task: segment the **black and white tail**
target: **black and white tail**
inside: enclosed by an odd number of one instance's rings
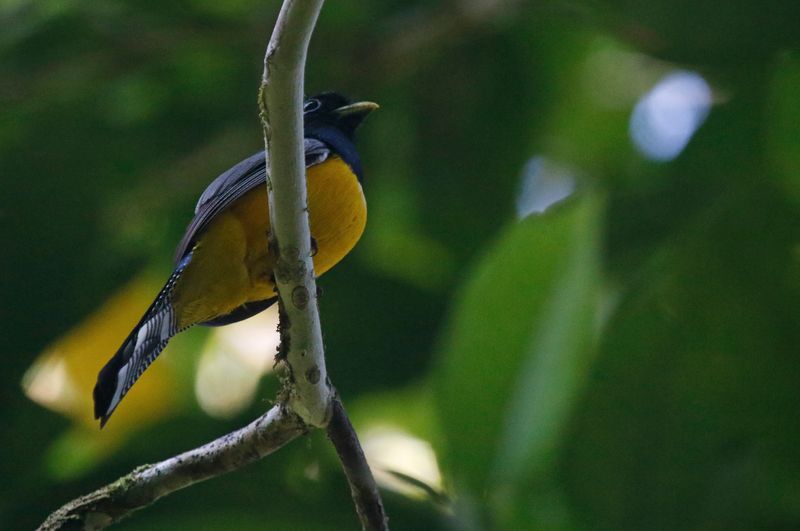
[[[94,400],[94,415],[103,427],[121,400],[146,369],[158,356],[166,346],[170,338],[179,332],[177,319],[172,304],[172,292],[177,281],[191,258],[189,253],[171,276],[139,323],[133,330],[116,353],[99,372],[93,394]]]

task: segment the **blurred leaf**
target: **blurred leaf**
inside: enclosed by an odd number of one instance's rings
[[[784,190],[796,203],[800,203],[800,102],[797,95],[800,90],[800,56],[796,53],[785,53],[777,62],[774,75],[771,83],[767,109],[767,154],[774,167],[777,176]]]
[[[139,123],[151,120],[163,110],[165,102],[163,87],[151,76],[141,71],[127,76],[120,76],[109,83],[107,89],[103,92],[101,103],[104,107],[104,115],[110,124],[121,128],[129,128]]]
[[[57,340],[40,355],[26,373],[22,383],[27,396],[40,405],[69,417],[73,422],[73,427],[54,442],[48,451],[45,465],[54,478],[66,479],[85,472],[101,458],[115,449],[133,432],[176,413],[187,404],[186,398],[190,391],[189,378],[180,376],[188,367],[177,353],[197,347],[187,333],[173,341],[165,353],[147,372],[138,385],[133,387],[116,412],[112,421],[101,432],[93,416],[92,392],[99,370],[113,354],[149,305],[158,289],[158,282],[154,275],[144,274],[125,286],[96,311]]]
[[[92,414],[92,391],[100,368],[114,354],[151,302],[153,294],[157,292],[158,281],[148,275],[144,275],[127,285],[111,298],[100,308],[47,348],[25,376],[24,386],[29,397],[41,405],[70,416],[77,422],[86,426],[96,426]],[[121,406],[114,417],[119,422],[111,423],[105,433],[116,432],[114,424],[130,426],[162,417],[175,407],[175,394],[170,392],[174,378],[173,369],[169,364],[156,363],[141,384],[132,389],[124,404],[130,407]]]
[[[90,427],[74,425],[58,437],[51,445],[46,455],[44,464],[49,475],[59,481],[66,481],[76,479],[89,471],[100,459],[118,446],[120,437],[101,437],[98,428],[94,426]]]
[[[782,0],[769,0],[762,2],[735,1],[719,2],[712,0],[652,0],[645,2],[630,0],[613,0],[612,2],[596,3],[597,8],[603,8],[603,17],[613,21],[613,26],[618,33],[649,52],[672,60],[721,65],[733,68],[740,68],[746,63],[755,64],[774,51],[799,44],[796,22],[800,16],[800,3]]]
[[[617,41],[597,32],[573,29],[565,30],[546,30],[542,36],[544,45],[559,49],[557,53],[544,54],[546,73],[550,87],[548,96],[550,103],[537,119],[540,124],[534,144],[550,157],[567,165],[588,172],[595,177],[614,182],[624,179],[626,175],[618,169],[631,162],[634,152],[628,136],[628,127],[630,111],[637,98],[653,84],[666,66],[635,52]],[[565,38],[569,39],[569,46],[561,51]]]
[[[514,485],[541,466],[542,460],[556,443],[588,363],[588,347],[594,331],[593,315],[597,297],[602,201],[596,195],[588,194],[556,207],[541,216],[532,216],[511,227],[473,274],[456,307],[442,352],[437,403],[446,443],[449,469],[459,487],[467,487],[474,497],[489,491],[500,498],[512,494]]]
[[[605,529],[793,529],[800,518],[800,430],[796,418],[800,364],[798,356],[800,291],[790,246],[796,243],[800,214],[768,186],[742,189],[709,206],[705,216],[690,223],[679,237],[662,245],[627,290],[626,296],[606,329],[591,376],[563,452],[560,466],[561,480],[572,497],[573,513],[583,517],[585,527]]]
[[[427,382],[423,383],[418,382],[405,388],[394,388],[387,391],[366,394],[348,404],[348,411],[352,421],[359,428],[388,423],[398,426],[417,436],[428,439],[436,435],[437,427],[435,415],[433,411],[431,387]]]

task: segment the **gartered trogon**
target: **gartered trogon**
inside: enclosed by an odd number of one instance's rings
[[[134,383],[161,352],[174,335],[196,324],[223,325],[243,320],[264,310],[277,300],[272,269],[276,260],[268,250],[269,216],[267,203],[265,155],[263,151],[240,162],[216,178],[199,197],[194,216],[176,250],[176,268],[150,307],[116,353],[100,371],[94,391],[94,415],[103,425]],[[321,275],[341,260],[357,244],[366,224],[366,204],[361,185],[363,172],[353,139],[354,132],[364,118],[378,105],[368,102],[353,103],[337,93],[326,93],[304,100],[304,144],[311,234],[315,245],[314,264],[315,274]]]

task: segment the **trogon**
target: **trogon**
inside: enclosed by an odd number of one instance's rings
[[[219,326],[246,319],[266,309],[276,301],[273,269],[275,258],[268,248],[267,241],[270,225],[267,197],[265,153],[261,151],[240,162],[213,180],[200,197],[195,208],[195,214],[177,248],[175,258],[176,267],[152,304],[119,349],[100,371],[94,391],[94,414],[102,427],[131,387],[166,346],[172,336],[197,324]],[[310,225],[315,251],[313,259],[315,273],[320,276],[340,261],[357,243],[365,227],[367,211],[361,184],[363,177],[361,162],[354,144],[354,132],[368,114],[378,107],[372,102],[352,102],[338,93],[324,93],[304,100],[304,144]]]

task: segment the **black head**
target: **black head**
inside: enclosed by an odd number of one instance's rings
[[[368,101],[354,103],[346,97],[334,92],[327,92],[304,99],[304,123],[307,130],[322,126],[334,126],[343,132],[348,138],[353,139],[354,132],[368,114],[378,108],[377,104]]]

